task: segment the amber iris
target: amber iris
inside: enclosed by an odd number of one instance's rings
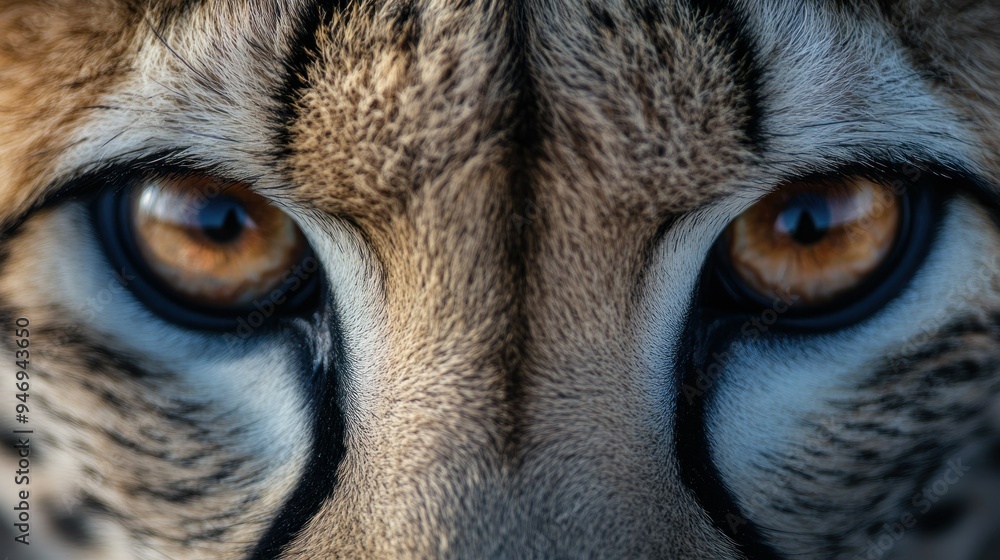
[[[288,273],[303,257],[307,243],[301,231],[287,215],[267,200],[241,185],[222,184],[205,177],[186,177],[151,181],[132,191],[129,214],[136,246],[143,260],[160,281],[183,298],[212,307],[246,307],[256,300],[267,296],[282,285]]]
[[[725,248],[736,274],[746,288],[764,298],[772,298],[779,290],[798,297],[798,306],[827,305],[859,286],[886,261],[899,237],[903,203],[902,198],[888,187],[869,180],[855,178],[834,183],[800,183],[786,185],[758,202],[732,222],[724,235]]]

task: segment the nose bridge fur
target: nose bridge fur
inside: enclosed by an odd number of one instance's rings
[[[660,437],[651,430],[650,401],[637,377],[640,353],[630,311],[646,248],[669,216],[722,194],[717,180],[740,166],[743,117],[725,56],[711,44],[667,54],[662,45],[687,41],[702,30],[685,11],[673,11],[652,25],[625,4],[612,3],[597,13],[573,3],[426,3],[409,4],[407,10],[359,11],[335,17],[318,42],[319,55],[309,70],[292,136],[293,172],[298,195],[331,214],[347,216],[364,231],[382,267],[390,335],[386,341],[374,425],[362,426],[364,448],[348,450],[338,491],[313,523],[330,532],[305,534],[294,550],[306,554],[380,551],[397,556],[403,547],[415,554],[517,555],[519,551],[554,551],[713,554],[726,549],[702,518],[682,513],[697,506],[669,476]],[[650,537],[664,521],[685,534],[705,535],[703,551],[688,551],[667,532]],[[679,107],[670,102],[689,95],[675,81],[696,85],[698,104]],[[664,504],[685,504],[672,513]]]

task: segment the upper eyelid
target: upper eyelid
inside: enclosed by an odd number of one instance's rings
[[[952,190],[956,187],[982,197],[993,206],[1000,210],[1000,189],[964,165],[941,158],[926,157],[919,159],[904,160],[882,157],[874,153],[858,153],[859,160],[832,161],[820,168],[808,169],[796,174],[783,174],[757,178],[730,198],[730,202],[737,197],[743,202],[737,210],[727,202],[730,209],[727,213],[729,219],[733,219],[744,210],[786,185],[798,183],[828,183],[850,178],[860,178],[887,185],[902,181],[905,188],[926,183],[939,185],[947,181]]]
[[[231,177],[210,166],[206,166],[170,152],[166,152],[132,161],[111,163],[96,167],[63,181],[54,188],[48,189],[51,193],[28,211],[28,215],[43,209],[54,206],[66,201],[95,195],[107,188],[122,188],[137,181],[168,177],[201,176],[216,179],[222,184],[244,185],[288,213],[294,212],[294,206],[262,189],[255,189],[253,183]],[[22,216],[19,221],[23,221],[27,216]]]
[[[772,188],[762,189],[755,198],[762,198],[782,185],[792,183],[829,182],[844,178],[861,178],[885,184],[901,182],[907,185],[917,185],[923,182],[933,182],[950,181],[963,184],[974,191],[981,191],[998,197],[997,188],[964,164],[944,158],[925,157],[920,159],[901,160],[896,158],[887,158],[879,157],[875,154],[869,154],[855,161],[835,161],[817,169],[812,169],[796,174],[787,174],[769,178],[768,183]]]

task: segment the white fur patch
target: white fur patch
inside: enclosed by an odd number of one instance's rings
[[[725,484],[732,490],[747,517],[768,521],[762,507],[775,491],[772,458],[796,454],[803,444],[818,435],[805,430],[801,421],[812,414],[829,419],[835,426],[850,420],[830,403],[854,396],[858,384],[868,378],[889,357],[906,351],[908,341],[935,334],[944,319],[976,311],[972,299],[983,291],[983,282],[999,275],[998,264],[990,255],[1000,241],[993,228],[985,213],[968,200],[958,199],[951,204],[934,249],[915,279],[895,300],[858,325],[834,333],[810,335],[789,339],[762,337],[759,341],[740,339],[726,350],[707,417],[712,456]]]
[[[763,162],[771,173],[792,177],[833,164],[858,163],[858,153],[876,153],[906,162],[914,157],[914,148],[968,162],[977,148],[975,133],[963,125],[960,116],[942,99],[931,92],[929,84],[914,69],[895,36],[880,22],[834,16],[819,3],[774,1],[740,3],[749,23],[751,41],[761,70],[759,100],[761,134],[769,155]]]

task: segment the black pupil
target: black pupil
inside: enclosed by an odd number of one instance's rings
[[[830,208],[827,200],[824,196],[813,193],[805,193],[796,196],[789,201],[785,210],[778,216],[778,221],[782,230],[788,233],[793,240],[803,245],[810,245],[822,240],[832,226]]]
[[[248,223],[248,216],[245,208],[241,202],[233,198],[222,196],[211,200],[199,211],[198,220],[202,233],[212,241],[221,244],[230,243],[238,239],[242,234]]]

